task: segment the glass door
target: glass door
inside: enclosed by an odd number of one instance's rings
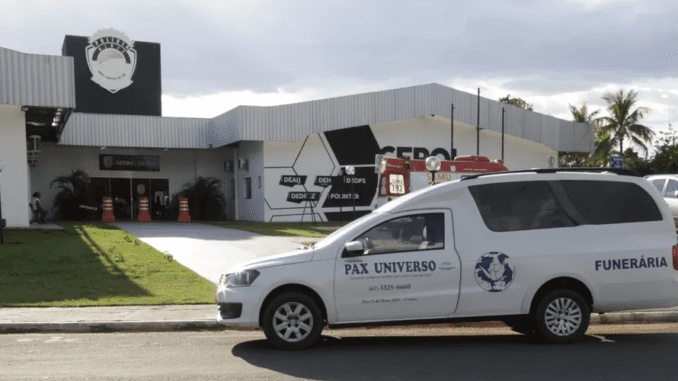
[[[131,194],[131,180],[126,178],[110,178],[111,196],[113,199],[114,213],[116,220],[129,220],[133,218]]]

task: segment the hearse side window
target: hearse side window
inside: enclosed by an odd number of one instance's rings
[[[437,249],[443,249],[445,240],[444,213],[432,213],[414,215],[393,219],[383,223],[369,230],[354,240],[362,242],[365,249],[363,255],[383,254],[410,251],[415,251]]]
[[[662,220],[661,213],[653,199],[646,191],[636,184],[623,182],[607,181],[563,180],[561,184],[574,205],[589,224],[608,224],[632,222],[657,221]]]
[[[546,181],[531,181],[529,182],[512,182],[471,186],[469,188],[482,217],[488,229],[498,232],[544,229],[575,226],[576,224],[566,213]]]

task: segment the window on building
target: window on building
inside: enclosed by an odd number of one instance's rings
[[[244,199],[251,199],[252,197],[252,181],[251,177],[246,177],[245,180]]]
[[[235,179],[231,179],[230,184],[230,198],[231,200],[235,200],[236,190],[235,183]]]

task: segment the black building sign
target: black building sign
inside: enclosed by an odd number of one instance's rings
[[[316,178],[314,184],[315,186],[328,187],[328,186],[340,184],[342,180],[342,176],[316,176]]]
[[[99,155],[99,169],[102,170],[138,171],[148,171],[159,172],[160,170],[159,156],[124,155],[103,155]]]
[[[299,203],[307,201],[318,201],[320,197],[320,192],[289,192],[287,200],[289,202]]]
[[[115,37],[116,32],[88,37],[66,35],[64,41],[61,55],[73,57],[76,106],[75,112],[110,114],[161,116],[161,63],[160,44],[147,42],[127,40],[121,37]]]
[[[306,181],[307,177],[306,175],[301,176],[293,175],[283,175],[282,177],[281,175],[280,185],[291,187],[298,185],[304,185]]]

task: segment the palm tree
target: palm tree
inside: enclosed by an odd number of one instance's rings
[[[619,144],[619,155],[624,155],[623,145],[624,139],[630,139],[631,145],[638,148],[644,156],[647,152],[648,148],[646,144],[650,143],[654,133],[651,129],[638,123],[641,119],[652,111],[646,107],[638,107],[634,109],[638,93],[632,90],[625,94],[621,89],[617,94],[607,93],[603,98],[608,104],[608,112],[610,116],[599,118],[602,125],[599,132],[603,135],[608,135],[610,147]]]
[[[598,128],[596,128],[596,150],[593,154],[583,153],[569,153],[561,152],[560,159],[560,166],[576,166],[597,165],[601,158],[607,156],[598,152],[606,149],[607,145],[604,138],[599,139],[598,132]],[[599,124],[599,118],[595,118],[600,111],[599,109],[590,113],[586,103],[583,103],[580,108],[569,104],[569,109],[575,123],[588,123],[598,127]]]
[[[514,96],[512,99],[509,93],[506,97],[500,98],[499,99],[500,102],[512,105],[526,110],[533,111],[533,104],[529,104],[524,100],[521,98],[515,98]]]
[[[209,177],[199,177],[195,183],[186,183],[175,199],[178,203],[179,198],[188,198],[189,202],[189,212],[193,220],[201,220],[214,221],[224,216],[227,203],[226,199],[222,192],[223,182],[215,178]]]
[[[87,204],[88,192],[90,181],[89,175],[81,169],[76,169],[68,176],[57,176],[50,184],[50,188],[55,187],[60,190],[54,198],[53,207],[58,208],[60,216],[66,220],[83,220],[86,216],[88,211],[79,208],[79,204]]]
[[[570,111],[573,117],[573,121],[579,123],[591,123],[595,125],[599,122],[595,117],[601,110],[597,110],[590,113],[589,112],[586,102],[584,102],[580,108],[575,107],[577,106],[569,105]]]

